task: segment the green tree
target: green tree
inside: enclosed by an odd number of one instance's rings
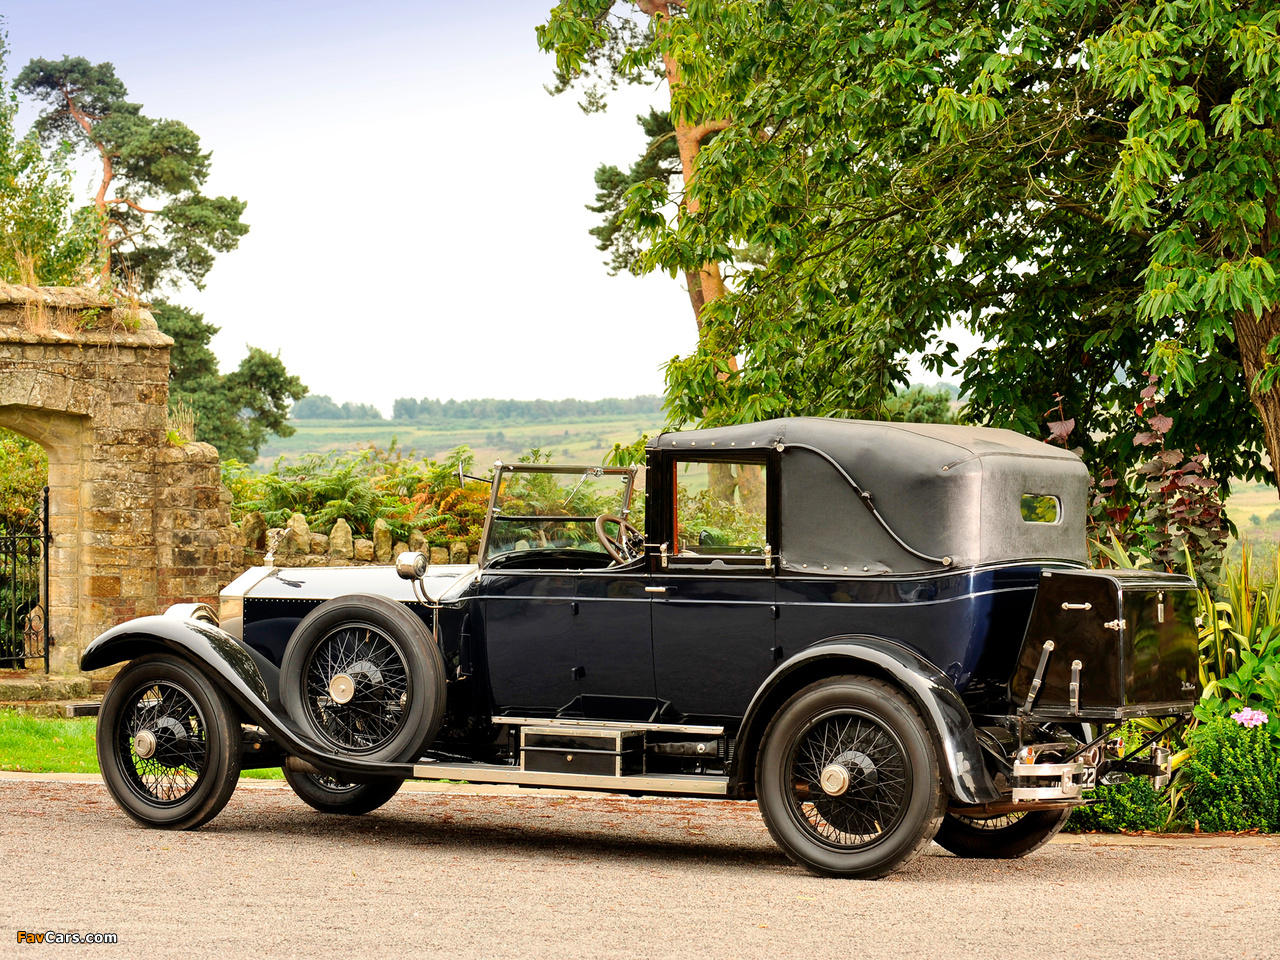
[[[556,55],[556,85],[548,90],[556,95],[579,83],[585,88],[581,108],[588,113],[605,109],[605,90],[624,82],[649,82],[658,77],[665,79],[673,101],[684,84],[678,53],[690,39],[683,0],[563,0],[550,11],[548,22],[537,27],[539,48]],[[698,214],[699,199],[687,191],[693,180],[698,153],[727,124],[714,105],[701,102],[709,108],[698,112],[686,108],[677,114],[656,114],[639,120],[650,138],[649,148],[632,169],[632,178],[644,172],[660,178],[666,192],[671,174],[678,171],[685,190],[674,205],[678,219]],[[597,211],[607,215],[601,232],[591,231],[612,254],[611,269],[630,268],[639,249],[631,223],[614,217],[620,188],[624,190],[631,183],[617,168],[597,170]],[[699,263],[688,263],[682,268],[693,313],[700,330],[703,306],[724,295],[725,288],[718,256],[711,256]],[[735,362],[731,355],[723,361],[732,367]]]
[[[220,328],[206,322],[202,314],[159,300],[151,308],[160,329],[175,339],[170,366],[170,400],[188,403],[196,414],[196,439],[216,446],[222,458],[252,463],[269,434],[290,437],[296,429],[288,423],[289,403],[303,398],[308,391],[297,376],[289,374],[279,356],[252,346],[234,373],[220,375],[217,359],[208,344]]]
[[[75,282],[93,257],[98,224],[91,208],[75,210],[66,150],[61,149],[46,157],[34,132],[20,137],[16,124],[19,103],[8,82],[5,67],[7,51],[5,36],[0,32],[0,279],[12,283],[66,285]]]
[[[944,388],[940,387],[931,388],[920,385],[916,385],[904,390],[900,390],[893,396],[886,400],[884,413],[886,418],[893,421],[919,423],[954,423],[955,418],[951,408],[951,393]]]
[[[586,208],[603,216],[603,223],[588,230],[598,241],[598,249],[610,254],[607,264],[611,276],[623,271],[638,275],[644,272],[642,261],[645,244],[634,223],[625,216],[627,192],[635,185],[654,179],[670,181],[681,172],[680,158],[669,113],[651,109],[647,116],[641,115],[636,118],[646,137],[646,149],[626,173],[615,165],[603,164],[596,169],[594,177],[597,190],[596,203]]]
[[[1280,395],[1271,379],[1280,314],[1270,245],[1276,222],[1275,128],[1280,102],[1274,10],[1146,0],[1125,6],[1046,0],[994,7],[965,0],[834,5],[816,0],[690,0],[670,52],[682,82],[671,87],[673,121],[712,115],[732,120],[701,152],[683,195],[685,217],[668,219],[669,186],[656,177],[630,187],[623,217],[649,245],[642,266],[680,272],[711,260],[723,264],[731,291],[704,309],[698,350],[668,366],[668,401],[676,418],[714,423],[800,413],[877,416],[902,382],[911,353],[939,371],[958,357],[943,331],[958,319],[986,344],[962,363],[969,417],[1042,436],[1057,393],[1089,458],[1131,463],[1136,404],[1149,366],[1164,377],[1171,443],[1207,450],[1215,475],[1259,475],[1263,442],[1280,460]],[[763,266],[745,265],[735,248],[767,250]],[[725,356],[744,358],[736,371]]]
[[[102,164],[93,203],[100,219],[99,254],[103,281],[126,285],[129,274],[143,293],[186,280],[200,289],[217,253],[234,250],[249,227],[240,220],[246,204],[234,197],[206,197],[201,191],[210,171],[211,153],[201,151],[199,137],[181,121],[145,117],[139,104],[127,101],[128,91],[110,63],[92,64],[83,57],[64,56],[59,62],[35,58],[16,77],[15,88],[45,105],[34,127],[46,144],[69,143],[97,154]]]

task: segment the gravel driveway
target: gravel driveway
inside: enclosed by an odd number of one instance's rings
[[[112,932],[120,937],[117,946],[5,946],[0,956],[209,958],[214,957],[326,957],[595,958],[1010,958],[1268,958],[1280,956],[1280,841],[1259,838],[1193,839],[1062,838],[1022,862],[959,860],[936,847],[892,877],[874,883],[818,879],[790,864],[769,838],[754,805],[728,802],[552,795],[403,792],[382,810],[363,819],[320,816],[278,786],[241,787],[222,816],[195,833],[168,833],[135,828],[97,783],[0,780],[0,857],[3,861],[4,943],[14,944],[17,931]]]

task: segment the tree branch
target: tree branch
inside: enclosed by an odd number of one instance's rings
[[[711,121],[705,121],[693,127],[689,133],[689,137],[699,144],[701,144],[702,140],[710,134],[722,131],[728,128],[730,121],[726,120],[713,120]]]
[[[127,205],[131,208],[143,214],[154,214],[160,212],[155,210],[150,210],[143,208],[133,201],[126,198],[119,197],[111,199],[106,201],[107,204],[118,204],[123,203]]]
[[[1097,223],[1117,230],[1117,226],[1095,210],[1055,194],[1049,194],[1048,198],[1057,208],[1080,215]],[[1139,228],[1129,228],[1124,231],[1147,241],[1152,240],[1152,234]]]

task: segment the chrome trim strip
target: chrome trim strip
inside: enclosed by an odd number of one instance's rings
[[[724,726],[719,726],[633,722],[617,722],[598,720],[583,720],[552,718],[529,718],[493,716],[490,721],[496,725],[502,724],[516,726],[531,725],[551,727],[563,727],[607,731],[638,731],[671,732],[701,734],[717,736],[724,734]]]
[[[728,778],[673,774],[662,776],[606,776],[526,771],[512,766],[481,764],[450,764],[430,762],[420,762],[413,765],[413,776],[418,779],[439,779],[458,780],[473,783],[502,783],[524,786],[557,788],[723,796],[728,794]]]

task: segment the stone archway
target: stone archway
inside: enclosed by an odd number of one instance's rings
[[[77,672],[80,654],[94,635],[125,619],[155,613],[174,602],[214,599],[231,561],[227,498],[220,483],[217,450],[206,444],[170,445],[166,440],[170,338],[160,332],[149,312],[117,308],[91,291],[69,288],[33,288],[0,284],[0,425],[39,442],[48,453],[51,502],[50,605],[51,665],[58,672]]]

